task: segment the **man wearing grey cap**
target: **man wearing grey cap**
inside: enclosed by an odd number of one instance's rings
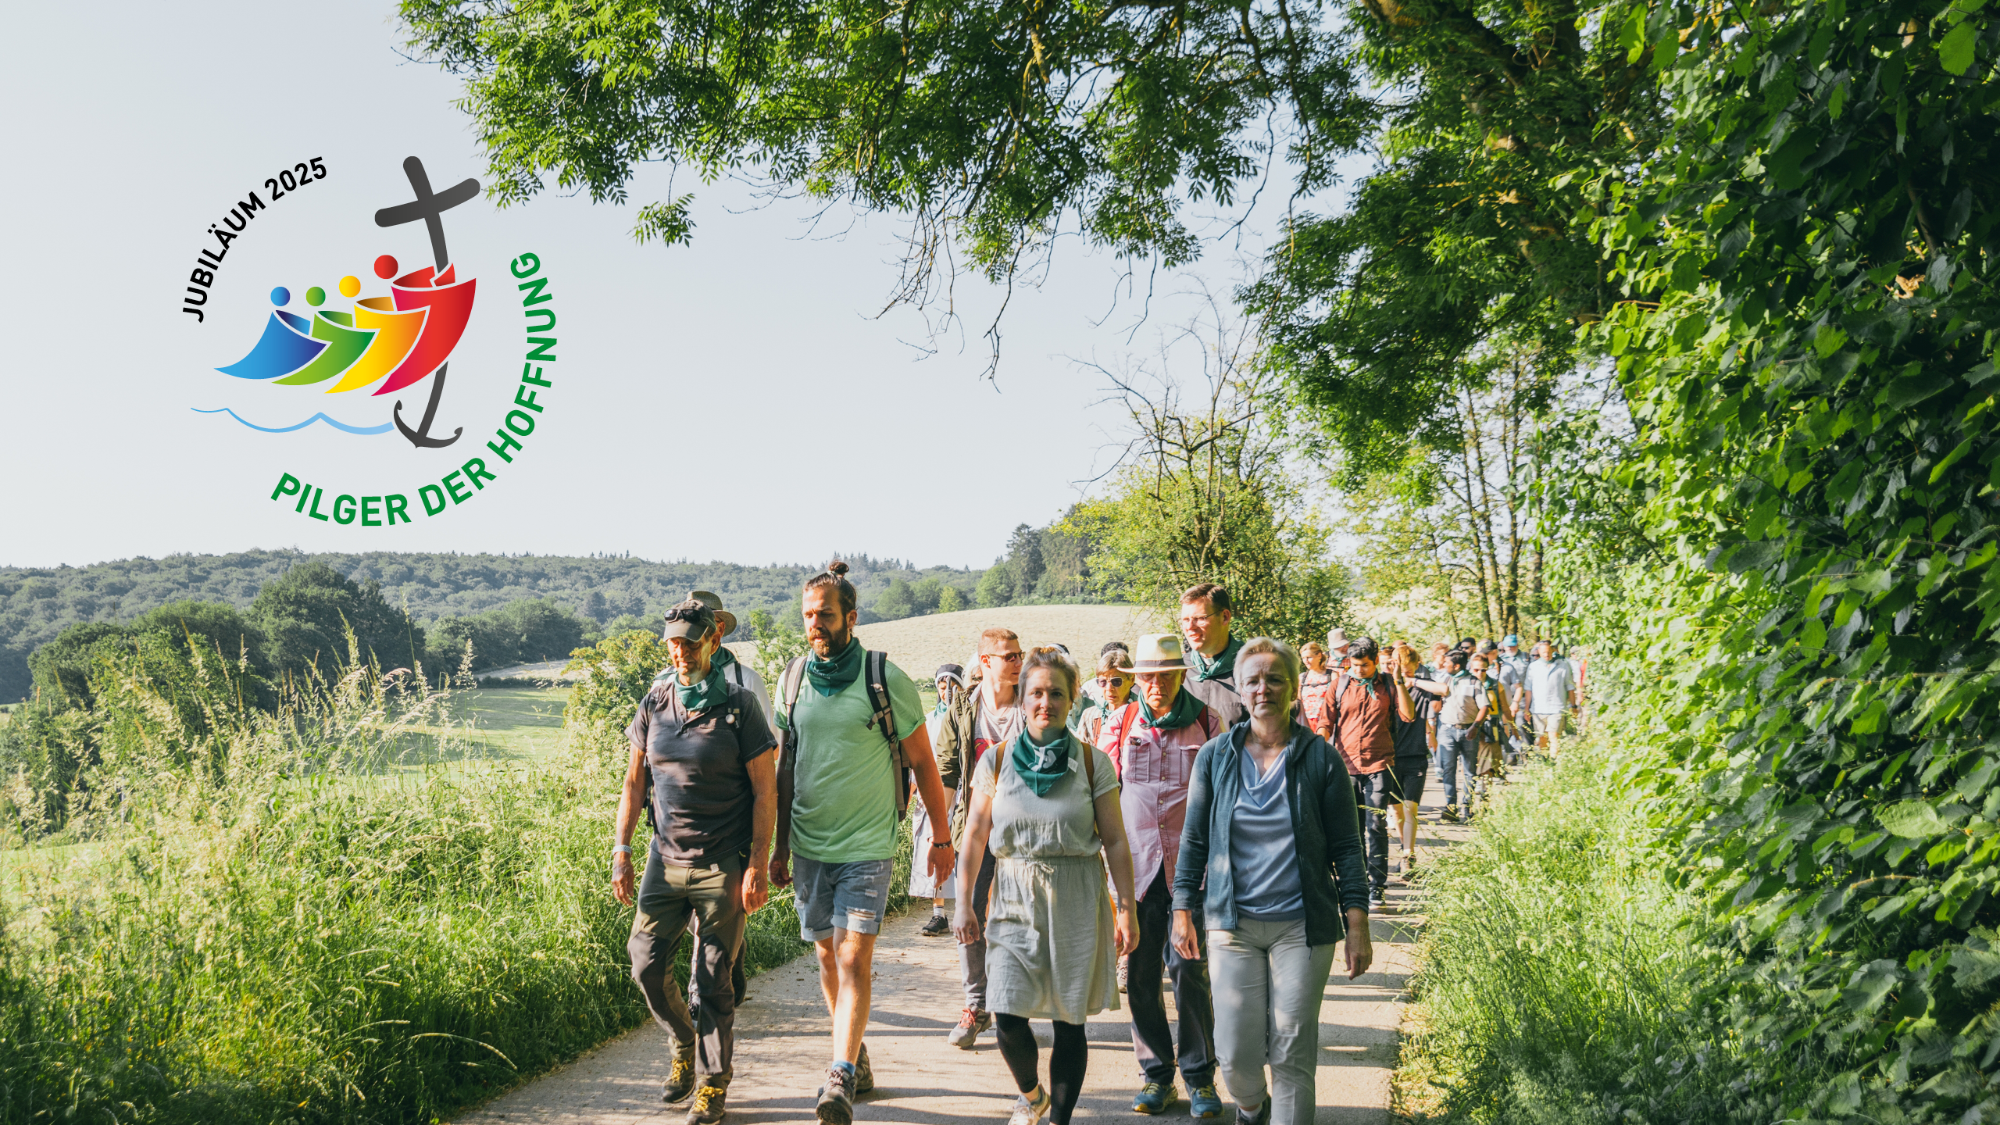
[[[721,639],[735,632],[739,625],[737,616],[726,610],[720,597],[710,591],[694,590],[688,596],[688,600],[702,603],[713,612],[717,626],[717,643],[713,656],[714,664],[723,669],[725,677],[732,684],[746,688],[757,698],[768,725],[772,720],[772,709],[767,685],[757,671],[735,658],[734,654],[720,643]],[[676,668],[669,666],[658,673],[654,681],[655,687],[670,680],[676,675]]]
[[[633,750],[617,819],[612,870],[614,895],[637,910],[628,945],[633,975],[655,1019],[673,1038],[673,1058],[662,1096],[669,1104],[693,1097],[687,1125],[714,1125],[722,1120],[732,1066],[736,991],[731,977],[748,916],[768,899],[767,863],[776,817],[776,738],[755,695],[730,681],[713,658],[721,635],[713,608],[692,598],[667,611],[663,635],[672,652],[676,675],[649,690],[627,732]],[[691,919],[700,927],[691,968],[691,992],[698,998],[692,1014],[673,983],[671,969],[676,948]],[[654,827],[643,877],[635,891],[630,841],[642,809],[648,808]]]

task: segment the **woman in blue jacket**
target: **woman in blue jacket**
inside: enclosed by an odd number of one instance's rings
[[[1315,1114],[1319,1008],[1339,943],[1344,939],[1348,977],[1365,973],[1372,959],[1367,910],[1368,885],[1352,783],[1334,747],[1293,718],[1301,668],[1297,652],[1283,642],[1258,637],[1245,644],[1237,656],[1237,685],[1251,716],[1205,744],[1195,761],[1174,885],[1174,943],[1185,957],[1199,955],[1192,911],[1204,909],[1214,1001],[1215,1046],[1224,1082],[1238,1103],[1240,1125],[1311,1125]],[[1268,1092],[1263,1071],[1267,1062],[1272,1072]]]

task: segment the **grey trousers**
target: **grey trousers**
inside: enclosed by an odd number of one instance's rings
[[[1267,1093],[1264,1066],[1270,1066],[1271,1113],[1266,1119],[1268,1125],[1312,1125],[1315,1118],[1319,1011],[1338,945],[1307,945],[1304,921],[1274,922],[1240,918],[1236,930],[1208,930],[1209,956],[1214,999],[1215,1043],[1222,1079],[1239,1106],[1255,1110]]]
[[[959,945],[962,974],[967,1007],[977,1011],[987,1011],[987,946],[983,937],[980,941]],[[983,925],[987,916],[990,895],[995,873],[995,859],[990,850],[984,857],[971,894],[973,914]]]
[[[636,916],[628,942],[632,978],[640,989],[656,1022],[672,1035],[676,1051],[694,1050],[696,1072],[703,1085],[728,1087],[733,1071],[733,1029],[737,992],[731,976],[747,923],[741,902],[742,866],[740,858],[707,870],[666,865],[656,852],[651,853],[639,890]],[[698,1000],[692,1013],[671,979],[674,954],[691,918],[697,923],[699,940],[695,943],[689,991]]]

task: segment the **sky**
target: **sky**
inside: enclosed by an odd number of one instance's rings
[[[377,228],[375,211],[413,198],[402,161],[419,156],[436,192],[486,170],[454,77],[403,56],[392,3],[24,5],[10,14],[11,41],[47,48],[14,53],[0,75],[0,95],[17,108],[0,127],[14,173],[0,181],[9,269],[0,272],[14,367],[0,466],[11,486],[0,566],[82,565],[113,558],[271,548],[629,555],[751,564],[819,562],[839,551],[950,567],[989,565],[1015,525],[1053,520],[1117,459],[1124,417],[1084,359],[1112,366],[1156,352],[1163,337],[1235,287],[1277,224],[1284,190],[1272,190],[1232,236],[1216,216],[1201,264],[1121,286],[1125,264],[1067,239],[1039,288],[1017,287],[1003,323],[1003,361],[989,380],[984,330],[1001,294],[976,278],[959,277],[953,296],[960,326],[934,337],[936,311],[882,310],[898,279],[899,221],[764,199],[746,183],[694,184],[692,246],[639,245],[629,235],[638,205],[669,196],[667,168],[644,168],[623,207],[553,192],[502,210],[482,195],[442,217],[457,280],[476,280],[474,308],[451,359],[433,433],[466,432],[450,447],[417,449],[397,433],[349,434],[321,422],[273,433],[320,414],[362,430],[422,417],[430,379],[386,396],[234,377],[216,370],[246,358],[273,320],[273,289],[286,288],[287,312],[308,317],[307,289],[323,289],[326,310],[350,309],[338,279],[358,277],[363,298],[387,295],[371,264],[387,253],[404,273],[433,264],[422,224]],[[515,278],[533,253],[558,342],[536,388],[521,385],[527,330]],[[211,232],[253,190],[264,201],[213,271],[200,319],[180,310]],[[337,521],[339,497],[405,496],[410,519],[389,526]],[[264,183],[316,158],[327,173],[276,198]],[[495,436],[507,424],[526,432],[517,449]],[[491,478],[465,475],[476,456]]]

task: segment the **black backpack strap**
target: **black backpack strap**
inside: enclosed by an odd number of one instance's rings
[[[869,726],[879,729],[888,744],[891,761],[898,819],[906,816],[912,781],[901,743],[897,737],[893,703],[887,681],[888,655],[883,651],[868,650],[865,655],[864,675],[872,711]]]
[[[780,679],[781,713],[785,721],[781,735],[780,754],[777,773],[778,804],[774,849],[776,854],[788,856],[792,807],[795,790],[795,772],[798,740],[795,725],[795,707],[804,679],[807,656],[801,655],[788,664]]]

